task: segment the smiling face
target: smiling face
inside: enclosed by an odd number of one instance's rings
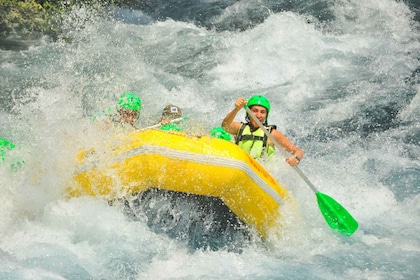
[[[253,112],[256,117],[261,123],[265,123],[265,122],[267,115],[267,110],[265,107],[257,105],[253,105],[255,106],[250,107],[251,112]],[[251,124],[255,127],[258,127],[258,125],[251,117],[250,120]]]

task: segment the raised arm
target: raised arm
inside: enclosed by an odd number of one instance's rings
[[[234,122],[234,120],[238,112],[245,106],[246,102],[244,98],[241,97],[237,99],[235,103],[235,107],[232,111],[228,113],[222,122],[221,126],[228,132],[231,134],[236,135],[239,129],[240,129],[241,123],[239,122]]]

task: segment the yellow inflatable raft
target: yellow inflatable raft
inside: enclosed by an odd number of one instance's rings
[[[83,151],[79,155],[80,164],[68,193],[71,197],[83,195],[104,196],[110,199],[118,198],[131,194],[139,193],[152,188],[220,198],[229,208],[233,213],[245,223],[255,228],[262,236],[266,235],[268,229],[274,226],[280,214],[281,204],[288,199],[288,192],[278,184],[274,178],[256,161],[236,145],[227,141],[205,136],[193,136],[182,133],[148,129],[144,131],[136,131],[120,139],[115,139],[107,148]]]

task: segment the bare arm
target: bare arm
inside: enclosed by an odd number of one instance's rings
[[[273,129],[271,133],[277,142],[288,152],[292,154],[286,161],[292,166],[299,164],[300,159],[302,159],[304,155],[303,151],[292,143],[287,137],[283,135],[280,131]]]
[[[235,107],[232,111],[228,113],[222,122],[222,126],[225,130],[231,134],[236,135],[239,129],[240,129],[241,123],[239,122],[234,122],[234,120],[238,112],[243,108],[246,103],[246,101],[241,97],[237,99],[235,103]]]

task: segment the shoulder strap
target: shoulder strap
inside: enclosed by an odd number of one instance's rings
[[[245,128],[248,124],[249,123],[242,123],[242,124],[236,136],[235,143],[236,144],[238,144],[242,139],[243,141],[243,137],[244,137],[242,134]]]
[[[267,131],[271,134],[271,131],[274,129],[276,129],[276,125],[270,125],[266,126]],[[266,147],[268,138],[266,134],[264,134],[263,143],[263,148],[265,148]]]
[[[263,143],[263,144],[261,156],[263,156],[267,149],[268,138],[266,134],[264,132]],[[276,129],[276,126],[274,125],[270,125],[266,126],[266,128],[270,134],[273,129]]]

